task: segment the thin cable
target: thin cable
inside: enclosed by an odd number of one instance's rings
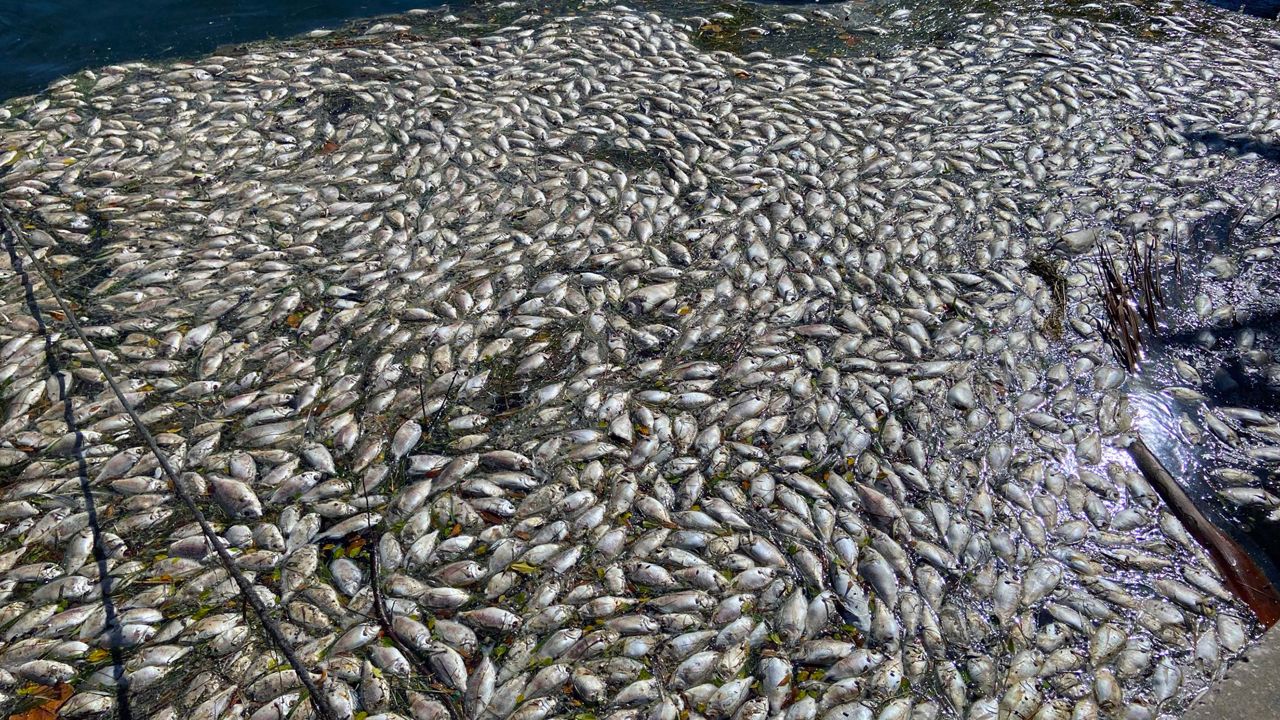
[[[42,277],[77,337],[85,346],[125,412],[156,458],[180,500],[196,520],[207,540],[214,549],[218,557],[234,580],[273,642],[284,656],[311,697],[322,720],[337,720],[327,696],[323,695],[274,620],[268,614],[268,610],[251,583],[235,566],[233,559],[201,511],[178,478],[176,472],[98,354],[96,347],[86,336],[65,300],[13,219],[7,207],[0,205],[0,214],[9,232],[31,259],[31,264]]]

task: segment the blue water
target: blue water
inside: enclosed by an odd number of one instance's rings
[[[441,0],[0,0],[0,100],[38,91],[53,80],[85,68],[146,58],[192,56],[204,54],[223,44],[294,35],[319,28],[336,27],[350,19],[441,5]]]
[[[348,20],[419,8],[440,7],[445,0],[0,0],[0,101],[38,91],[54,80],[85,68],[144,59],[201,56],[224,44],[295,35],[319,28],[337,27]],[[1280,0],[1207,0],[1213,4],[1273,19],[1280,10]],[[773,0],[806,4],[815,0]]]

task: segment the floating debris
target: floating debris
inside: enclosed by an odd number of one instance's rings
[[[740,19],[708,17],[714,32],[625,8],[512,18],[477,35],[418,34],[414,22],[380,21],[375,33],[254,46],[185,63],[113,65],[0,108],[0,197],[20,228],[6,234],[0,332],[0,700],[17,711],[39,707],[57,687],[60,717],[105,717],[127,696],[135,717],[589,718],[746,720],[1151,717],[1180,710],[1258,633],[1258,624],[1124,451],[1132,432],[1124,368],[1107,348],[1093,256],[1129,258],[1116,238],[1143,231],[1167,249],[1199,219],[1235,207],[1260,234],[1280,207],[1280,162],[1260,152],[1211,152],[1208,136],[1276,143],[1279,33],[1256,20],[1222,14],[1213,35],[1164,17],[1157,33],[1124,33],[1094,18],[980,13],[940,43],[861,58],[722,53]],[[176,476],[172,481],[125,408],[132,407]],[[1231,254],[1203,267],[1226,277],[1242,263]],[[207,534],[179,498],[185,493],[211,520]],[[53,288],[67,299],[85,338],[72,330]]]

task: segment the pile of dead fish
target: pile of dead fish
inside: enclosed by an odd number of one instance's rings
[[[1255,222],[1277,210],[1280,166],[1257,153],[1209,152],[1204,133],[1276,143],[1280,122],[1280,34],[1251,19],[1225,17],[1211,38],[1164,18],[1154,38],[1075,18],[981,15],[945,43],[862,61],[700,51],[688,31],[656,15],[616,7],[572,17],[527,17],[485,36],[425,40],[399,29],[341,42],[295,43],[177,64],[117,66],[82,74],[0,110],[0,195],[105,362],[332,706],[342,718],[828,720],[1149,717],[1178,712],[1258,631],[1206,558],[1117,446],[1129,429],[1123,373],[1098,331],[1092,247],[1135,232],[1172,236],[1206,214],[1233,208]],[[25,709],[51,695],[62,718],[110,716],[123,678],[135,718],[309,718],[316,706],[256,619],[56,304],[34,261],[6,234],[0,302],[0,709]],[[111,579],[102,583],[80,475],[85,467]],[[104,588],[120,619],[108,632]],[[112,666],[112,635],[119,640],[123,677]]]

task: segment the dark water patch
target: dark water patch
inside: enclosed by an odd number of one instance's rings
[[[272,2],[251,2],[247,0],[143,0],[139,2],[92,2],[88,0],[8,0],[0,3],[0,100],[34,92],[56,79],[84,68],[143,59],[182,57],[207,53],[222,45],[275,37],[285,37],[321,28],[335,27],[350,19],[442,5],[438,0],[279,0]]]
[[[1243,222],[1239,211],[1221,211],[1199,219],[1184,238],[1174,241],[1178,255],[1171,263],[1168,256],[1157,272],[1169,304],[1160,310],[1159,327],[1143,334],[1143,361],[1131,385],[1130,400],[1141,435],[1162,465],[1171,473],[1202,513],[1250,554],[1273,584],[1280,586],[1280,525],[1275,508],[1232,503],[1223,493],[1247,487],[1276,493],[1279,476],[1274,463],[1251,455],[1247,448],[1270,446],[1276,441],[1246,421],[1225,421],[1234,412],[1260,413],[1264,419],[1280,416],[1280,376],[1276,376],[1276,358],[1280,356],[1280,282],[1263,262],[1244,263],[1241,259],[1249,248],[1266,244],[1265,223]],[[1209,134],[1198,137],[1212,152],[1255,153],[1265,157],[1254,140]],[[1233,257],[1242,264],[1238,275],[1216,279],[1206,272],[1215,258]],[[1231,311],[1203,318],[1193,306],[1199,296],[1209,296],[1211,310],[1230,307]],[[1257,484],[1221,474],[1235,470],[1258,478]],[[1187,425],[1199,428],[1199,438]],[[1223,436],[1234,432],[1239,440]]]
[[[1251,0],[1247,2],[1240,2],[1236,0],[1206,0],[1209,4],[1229,10],[1237,11],[1264,18],[1275,19],[1280,15],[1280,0]]]
[[[1255,154],[1261,159],[1273,163],[1280,163],[1280,144],[1264,141],[1248,135],[1227,135],[1212,131],[1185,133],[1185,137],[1192,142],[1202,142],[1210,153],[1223,153],[1237,156]]]
[[[56,79],[90,67],[143,60],[199,56],[223,47],[272,38],[284,38],[323,28],[337,28],[354,19],[446,6],[439,0],[283,0],[267,3],[232,0],[185,2],[181,0],[146,0],[134,3],[106,3],[83,0],[11,0],[0,4],[0,101],[35,92]],[[1156,40],[1163,36],[1162,24],[1152,21],[1169,12],[1203,21],[1197,7],[1208,3],[1141,0],[1131,3],[1100,3],[1077,0],[962,0],[945,4],[936,0],[862,0],[851,2],[820,2],[816,0],[770,0],[762,3],[731,0],[638,0],[630,4],[640,9],[654,9],[677,17],[710,19],[701,27],[690,27],[693,41],[704,48],[742,54],[765,48],[783,54],[864,56],[919,42],[945,41],[963,22],[963,15],[974,12],[1042,12],[1109,23],[1123,30]],[[455,29],[471,35],[489,33],[525,15],[587,12],[608,3],[567,0],[543,0],[539,2],[461,2],[452,7],[464,19]],[[1209,0],[1213,5],[1270,19],[1280,14],[1280,0]],[[783,27],[778,18],[797,11],[806,13],[806,21]],[[1198,30],[1212,31],[1211,23],[1197,23]]]
[[[1141,435],[1153,454],[1175,479],[1200,511],[1244,549],[1261,568],[1273,584],[1280,585],[1280,525],[1266,518],[1267,511],[1238,508],[1230,505],[1219,496],[1210,474],[1215,468],[1232,466],[1210,436],[1197,444],[1184,434],[1179,424],[1180,415],[1195,416],[1199,411],[1193,404],[1180,401],[1159,389],[1145,377],[1136,383],[1130,394],[1130,400]],[[1147,375],[1162,375],[1161,363],[1168,359],[1164,355],[1148,361],[1142,371]]]
[[[666,160],[658,150],[636,150],[629,148],[625,148],[610,142],[600,142],[590,149],[589,156],[610,164],[622,170],[635,173],[647,170],[654,170],[666,167]]]
[[[338,123],[348,114],[353,112],[364,113],[368,111],[368,104],[362,100],[354,93],[338,91],[324,95],[322,108],[327,114],[330,122]]]

